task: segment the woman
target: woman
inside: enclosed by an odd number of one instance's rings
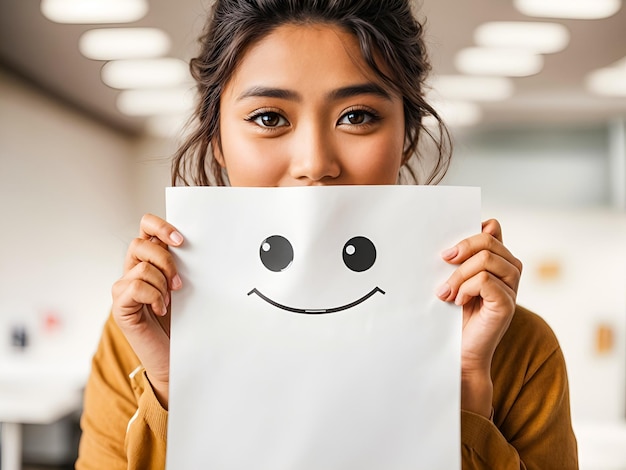
[[[344,184],[397,184],[403,176],[418,180],[410,161],[425,162],[417,147],[423,136],[437,142],[438,158],[425,183],[437,182],[448,168],[449,137],[437,114],[424,100],[424,81],[429,70],[421,26],[414,17],[408,0],[217,0],[201,41],[201,54],[190,63],[200,96],[192,132],[173,160],[173,183],[200,185],[277,186]],[[555,337],[542,319],[514,304],[522,265],[503,245],[500,225],[492,219],[483,224],[482,233],[467,239],[441,254],[444,261],[459,266],[437,293],[441,300],[463,306],[461,401],[462,459],[464,468],[577,468],[576,443],[571,427],[567,379],[563,357]],[[141,221],[140,234],[128,250],[123,276],[113,287],[113,312],[105,327],[86,391],[78,469],[99,468],[162,468],[165,460],[169,370],[169,292],[184,287],[167,247],[184,244],[183,235],[162,219],[147,214]],[[429,114],[439,121],[439,133],[431,135],[422,123]]]

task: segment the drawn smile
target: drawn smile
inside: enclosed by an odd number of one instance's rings
[[[376,287],[365,295],[357,300],[348,304],[342,306],[325,309],[301,309],[287,306],[274,301],[263,294],[254,287],[247,295],[255,294],[270,304],[278,308],[291,312],[303,314],[323,314],[339,312],[356,306],[368,299],[378,292],[385,295],[385,292],[378,287]]]

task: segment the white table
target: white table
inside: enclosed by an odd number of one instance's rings
[[[0,357],[0,422],[2,426],[1,446],[1,470],[21,470],[22,450],[22,425],[27,424],[50,424],[79,409],[82,402],[82,388],[86,375],[86,369],[83,365],[71,364],[55,361],[48,358],[10,355]]]

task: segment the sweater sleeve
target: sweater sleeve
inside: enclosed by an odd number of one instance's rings
[[[576,441],[571,424],[568,384],[564,356],[553,333],[545,322],[535,315],[519,308],[515,319],[494,356],[492,371],[494,386],[494,422],[468,412],[462,412],[461,422],[462,432],[462,460],[464,469],[556,469],[569,470],[578,468]]]
[[[512,470],[526,469],[519,456],[517,451],[506,439],[492,421],[471,412],[461,411],[461,418],[462,465],[464,470],[487,470],[491,469]]]
[[[85,391],[83,413],[81,419],[82,432],[79,448],[79,454],[75,469],[80,470],[94,470],[109,469],[113,470],[156,469],[164,468],[165,464],[167,421],[168,412],[163,409],[155,396],[144,371],[132,349],[115,323],[111,315],[105,324],[100,343],[92,361],[92,368]]]

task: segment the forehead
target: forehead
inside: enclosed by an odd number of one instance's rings
[[[293,88],[297,86],[311,91],[315,86],[324,87],[334,87],[357,82],[369,81],[380,82],[363,57],[356,37],[337,26],[322,24],[310,24],[302,25],[286,24],[278,27],[247,50],[240,61],[227,87],[232,89],[246,86],[253,82],[269,83],[275,86]]]

